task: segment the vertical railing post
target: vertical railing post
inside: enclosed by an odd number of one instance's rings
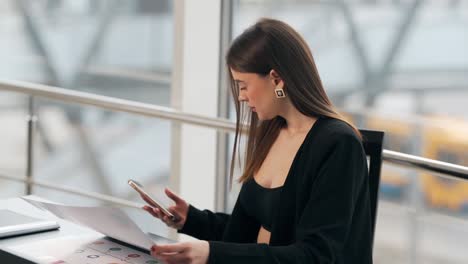
[[[413,210],[410,210],[409,215],[409,257],[409,263],[417,264],[422,263],[420,252],[419,253],[422,243],[421,239],[424,231],[424,227],[420,219],[425,212],[424,190],[421,181],[421,175],[422,174],[413,169],[411,173],[410,192],[409,198],[411,206]],[[417,122],[412,131],[411,139],[412,149],[411,154],[422,156],[423,154],[423,146],[424,128],[422,122]],[[424,114],[423,103],[423,95],[418,91],[414,93],[415,103],[414,112],[419,115]]]
[[[35,111],[34,96],[29,95],[28,100],[28,104],[27,127],[27,139],[26,162],[26,194],[28,195],[32,194],[32,188],[34,157],[34,144],[35,124],[37,120],[37,116],[35,115]]]

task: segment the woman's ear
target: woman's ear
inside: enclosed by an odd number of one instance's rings
[[[269,76],[272,81],[275,88],[283,88],[284,84],[283,81],[277,72],[273,69],[272,69],[269,74]]]

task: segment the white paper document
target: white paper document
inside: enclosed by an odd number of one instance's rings
[[[52,213],[58,217],[80,225],[88,227],[98,232],[110,237],[138,247],[147,250],[154,244],[153,240],[146,234],[120,209],[112,207],[87,207],[69,206],[37,200],[29,197],[21,197],[26,201],[31,204],[40,209],[46,210]]]
[[[6,248],[10,252],[14,254],[31,260],[36,263],[47,264],[60,264],[58,263],[80,264],[84,263],[89,264],[154,264],[161,263],[150,255],[134,249],[127,247],[121,245],[103,237],[98,239],[94,236],[68,236],[64,237],[37,241],[16,245]]]

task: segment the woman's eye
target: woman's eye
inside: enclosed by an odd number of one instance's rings
[[[246,87],[239,87],[240,90],[246,90]]]

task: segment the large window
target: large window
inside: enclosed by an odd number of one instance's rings
[[[173,10],[172,1],[56,0],[9,0],[0,2],[0,55],[2,59],[0,66],[0,78],[52,85],[64,88],[166,106],[170,106],[171,84],[173,28]],[[34,148],[34,177],[39,180],[45,180],[53,183],[125,198],[140,200],[126,184],[126,180],[130,177],[142,182],[153,192],[158,193],[168,182],[170,171],[170,122],[69,104],[63,104],[58,101],[34,98],[35,112],[38,118]],[[0,119],[7,129],[3,129],[0,133],[2,147],[0,167],[2,173],[24,178],[26,167],[26,140],[28,104],[29,96],[0,92]],[[35,187],[32,193],[54,200],[69,199],[70,203],[98,202],[60,192],[56,192],[46,188]],[[24,185],[2,180],[0,192],[10,197],[24,194]]]

